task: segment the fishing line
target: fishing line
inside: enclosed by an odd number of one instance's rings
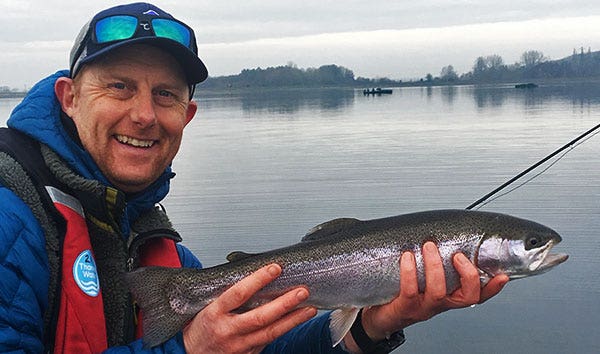
[[[539,176],[544,173],[558,162],[567,154],[580,145],[584,143],[591,138],[599,133],[600,133],[600,129],[599,131],[594,132],[594,133],[583,140],[574,145],[569,149],[564,152],[554,161],[541,171],[525,181],[511,189],[492,198],[482,203],[474,209],[477,210],[486,205],[510,193],[528,183]]]
[[[569,152],[578,146],[582,144],[600,132],[600,131],[594,132],[600,127],[600,123],[561,147],[509,180],[500,186],[476,201],[467,207],[465,208],[468,210],[472,209],[478,205],[477,209],[501,197],[506,195],[528,183],[537,177],[542,174],[559,161]],[[562,154],[554,161],[540,172],[517,186],[491,199],[490,198],[505,188],[544,163],[562,152]]]

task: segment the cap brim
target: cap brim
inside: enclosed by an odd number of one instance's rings
[[[189,84],[196,84],[205,80],[208,76],[208,70],[200,58],[189,49],[176,41],[166,38],[150,36],[148,37],[140,37],[118,42],[101,49],[91,55],[85,57],[79,64],[80,67],[85,64],[113,50],[127,45],[138,44],[146,44],[154,46],[164,50],[171,55],[180,63]]]

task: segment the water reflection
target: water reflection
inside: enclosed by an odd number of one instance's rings
[[[600,82],[583,82],[581,83],[571,83],[540,85],[539,87],[531,89],[517,89],[512,85],[495,85],[473,86],[472,89],[473,98],[478,108],[496,108],[505,104],[508,99],[513,100],[520,103],[527,110],[535,109],[554,101],[561,101],[565,103],[570,103],[575,109],[588,110],[590,105],[595,105],[600,103]]]
[[[431,86],[421,87],[421,94],[425,89],[425,93],[428,100],[430,100],[433,96],[433,88]]]
[[[502,106],[506,100],[508,92],[507,87],[494,86],[475,86],[473,90],[473,97],[478,108],[493,107],[491,108]]]
[[[563,99],[570,101],[574,104],[595,104],[600,103],[600,82],[583,82],[581,83],[556,85],[548,86],[540,86],[537,93],[533,90],[535,94],[539,95],[548,99],[553,98]]]
[[[353,89],[270,89],[250,90],[231,94],[226,101],[214,102],[208,104],[224,104],[229,106],[239,104],[242,110],[247,113],[257,113],[266,112],[272,114],[285,115],[294,114],[303,109],[327,111],[338,111],[346,109],[354,104],[355,92]]]
[[[523,108],[525,112],[533,112],[552,102],[560,102],[570,104],[574,112],[590,112],[590,106],[600,104],[600,82],[596,83],[577,83],[544,85],[531,89],[516,89],[513,84],[482,85],[468,86],[426,86],[414,88],[394,87],[394,94],[389,97],[367,97],[379,104],[410,104],[411,99],[411,92],[421,96],[433,105],[438,98],[446,105],[453,106],[459,99],[459,95],[471,96],[477,110],[495,110],[505,105]],[[200,92],[200,102],[210,109],[214,107],[237,107],[246,114],[253,115],[267,114],[291,117],[303,110],[330,112],[344,112],[356,105],[357,95],[363,100],[360,90],[333,88],[328,89],[321,88],[317,89],[270,89],[250,90],[224,94],[212,94],[208,92]],[[405,97],[401,96],[403,92],[409,93]]]
[[[442,99],[443,97],[444,102],[449,104],[451,106],[454,102],[456,97],[457,91],[457,90],[456,86],[443,86],[441,89]]]

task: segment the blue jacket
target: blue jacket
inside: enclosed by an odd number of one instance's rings
[[[0,296],[0,352],[34,352],[39,353],[43,351],[43,315],[48,303],[49,268],[43,231],[28,206],[8,189],[0,185]],[[98,180],[105,184],[109,184],[89,154],[70,138],[60,122],[61,108],[54,94],[54,84],[58,77],[69,75],[67,71],[61,71],[39,82],[13,111],[7,125],[21,131],[50,147],[85,178]],[[346,353],[338,347],[332,349],[329,329],[329,315],[325,314],[294,329],[265,348],[264,353]],[[173,175],[169,167],[155,183],[133,200],[128,201],[125,219],[120,227],[125,235],[129,234],[129,222],[136,219],[142,211],[146,210],[164,198],[169,190],[169,183]],[[155,353],[185,353],[182,337],[181,333],[151,351]],[[178,244],[178,253],[184,267],[201,267],[201,263],[187,248]],[[105,352],[116,353],[144,352],[140,339],[126,346],[110,348]]]

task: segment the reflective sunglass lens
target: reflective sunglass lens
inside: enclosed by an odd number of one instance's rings
[[[126,39],[133,37],[137,28],[137,18],[130,16],[126,16],[113,16],[102,19],[96,23],[95,30],[96,39],[98,43],[102,43]]]
[[[152,25],[153,29],[156,36],[161,37],[168,38],[176,41],[188,47],[190,46],[190,36],[191,38],[190,30],[181,24],[177,22],[166,19],[152,19]]]

